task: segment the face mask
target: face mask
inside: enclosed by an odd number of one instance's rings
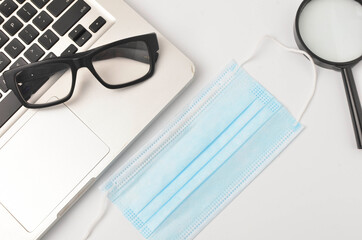
[[[192,239],[258,175],[302,130],[303,126],[289,113],[285,107],[268,92],[243,69],[232,60],[213,82],[196,97],[173,122],[162,131],[147,145],[142,149],[120,169],[105,183],[104,188],[110,201],[116,205],[130,222],[137,228],[146,239],[160,240],[165,239]],[[309,58],[307,54],[298,50],[288,49],[287,50],[304,54]]]

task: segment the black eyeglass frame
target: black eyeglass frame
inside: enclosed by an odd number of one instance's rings
[[[76,81],[77,72],[80,68],[85,67],[89,70],[104,87],[111,89],[119,89],[137,84],[149,79],[153,74],[155,70],[155,64],[158,58],[158,53],[159,47],[156,33],[149,33],[151,34],[140,35],[116,41],[87,51],[74,54],[69,56],[57,57],[17,67],[4,72],[3,75],[5,81],[8,88],[12,90],[21,103],[26,107],[35,109],[49,107],[63,103],[69,100],[72,96],[74,92]],[[115,85],[109,84],[102,79],[96,71],[92,62],[93,57],[99,53],[115,46],[131,42],[135,42],[138,41],[146,43],[149,59],[149,63],[150,67],[148,72],[142,77],[126,83]],[[29,104],[22,96],[16,82],[16,75],[22,71],[33,67],[44,66],[51,64],[56,64],[56,63],[68,65],[72,73],[72,85],[69,94],[63,98],[50,103],[38,104]]]

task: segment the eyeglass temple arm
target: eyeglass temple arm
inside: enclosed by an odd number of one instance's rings
[[[96,61],[105,60],[117,57],[120,57],[132,59],[141,62],[148,64],[150,60],[149,58],[149,54],[147,49],[141,49],[129,48],[122,46],[118,47],[116,51],[106,51],[101,54],[99,54],[92,60]],[[155,60],[156,62],[158,58],[158,54],[156,51]]]

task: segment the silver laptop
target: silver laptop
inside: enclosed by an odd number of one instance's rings
[[[85,68],[78,71],[75,91],[71,100],[58,106],[38,110],[26,109],[22,106],[0,78],[0,239],[23,240],[39,239],[72,205],[94,182],[111,163],[183,89],[191,80],[194,74],[194,64],[156,30],[125,3],[121,0],[25,0],[0,0],[0,74],[10,68],[62,54],[78,52],[124,38],[153,32],[157,34],[160,49],[155,72],[151,79],[131,87],[114,90],[105,88]],[[56,98],[68,74],[64,74],[59,80],[44,93],[42,99]],[[72,38],[76,29],[82,29],[82,34],[76,39]]]

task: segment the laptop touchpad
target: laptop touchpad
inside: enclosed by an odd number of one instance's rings
[[[0,202],[28,232],[33,231],[76,186],[109,152],[109,148],[75,115],[64,105],[38,111],[2,148],[0,152]]]

